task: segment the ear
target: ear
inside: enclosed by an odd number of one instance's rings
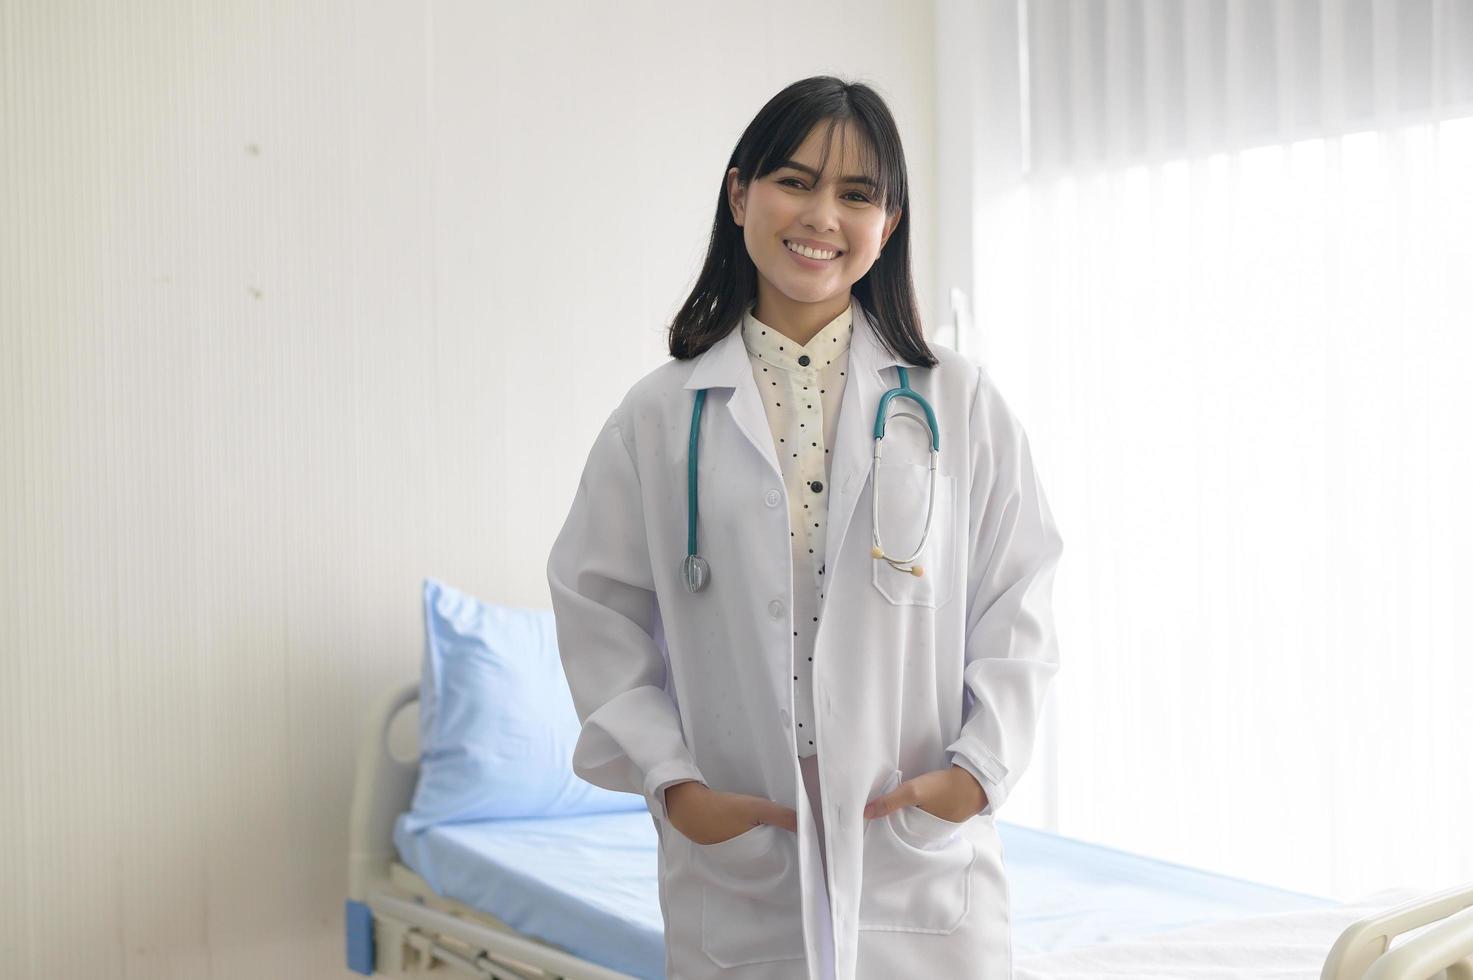
[[[888,239],[899,222],[902,215],[902,210],[897,210],[894,215],[887,218],[882,235],[881,248],[883,248]]]
[[[741,186],[738,167],[731,167],[727,174],[727,189],[728,203],[736,224],[740,226],[744,226],[746,188]]]

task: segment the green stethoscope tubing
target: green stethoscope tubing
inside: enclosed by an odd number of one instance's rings
[[[934,411],[927,401],[910,387],[906,367],[896,366],[901,386],[885,391],[879,402],[873,433],[875,444],[872,460],[872,484],[871,488],[873,540],[872,557],[885,560],[894,567],[918,576],[922,574],[920,566],[910,565],[923,549],[931,528],[934,508],[939,447],[939,434]],[[907,418],[925,426],[930,437],[928,505],[925,524],[919,543],[909,556],[898,558],[886,554],[880,541],[878,470],[881,459],[889,403],[897,397],[912,399],[925,412],[924,419],[910,412],[897,412],[897,417]],[[693,593],[703,591],[710,579],[709,564],[697,552],[697,521],[698,517],[697,474],[699,425],[707,390],[703,388],[696,391],[692,414],[688,458],[688,550],[682,564],[682,573],[688,589]]]

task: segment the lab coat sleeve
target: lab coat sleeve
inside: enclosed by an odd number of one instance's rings
[[[638,474],[614,413],[605,424],[593,445],[566,521],[552,547],[547,566],[560,657],[581,726],[571,765],[578,777],[606,789],[644,794],[653,816],[665,822],[664,788],[687,778],[705,782],[686,745],[677,708],[665,689],[666,665],[652,634],[657,609]]]
[[[1059,667],[1051,595],[1053,578],[1063,545],[1033,463],[1028,440],[1021,426],[993,384],[985,368],[978,367],[978,387],[971,410],[971,488],[969,501],[964,688],[965,716],[959,737],[946,748],[951,762],[975,776],[989,800],[981,814],[993,814],[1000,808],[1028,765],[1034,745],[1037,723],[1048,685]]]

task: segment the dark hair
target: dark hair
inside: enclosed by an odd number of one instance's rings
[[[827,164],[830,135],[841,121],[853,119],[868,138],[861,149],[865,172],[876,181],[875,193],[889,215],[903,211],[875,264],[850,289],[876,326],[881,341],[892,354],[918,366],[933,367],[939,362],[924,340],[910,269],[908,181],[902,146],[893,117],[880,96],[864,83],[846,83],[832,76],[816,76],[792,83],[771,99],[752,120],[738,142],[723,173],[707,255],[696,285],[668,328],[670,355],[683,360],[698,356],[737,327],[756,294],[757,272],[728,203],[727,174],[735,166],[742,186],[771,172],[792,156],[816,125],[827,121],[821,172]]]

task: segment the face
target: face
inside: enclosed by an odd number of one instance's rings
[[[834,126],[826,172],[817,173],[827,122],[817,125],[787,163],[743,188],[738,184],[736,167],[729,170],[727,186],[730,206],[737,224],[743,228],[745,244],[759,274],[758,309],[808,304],[835,307],[849,302],[850,287],[867,273],[902,215],[887,215],[873,188],[863,182],[844,178],[864,175],[858,151],[862,133],[846,121]],[[795,253],[789,243],[809,245],[820,253],[817,257]],[[840,159],[840,142],[847,144]]]

